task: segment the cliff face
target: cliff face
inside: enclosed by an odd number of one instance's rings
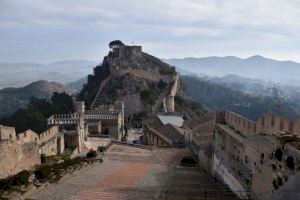
[[[88,81],[80,93],[79,98],[80,100],[84,100],[87,106],[91,108],[95,108],[102,104],[108,104],[120,100],[124,101],[125,107],[125,114],[130,115],[135,113],[146,107],[140,99],[140,94],[142,91],[151,89],[157,95],[158,99],[157,101],[162,100],[159,97],[171,89],[177,74],[174,67],[172,67],[155,57],[143,52],[140,46],[126,46],[124,45],[111,51],[108,55],[104,57],[102,64],[94,68],[94,74],[88,76]]]

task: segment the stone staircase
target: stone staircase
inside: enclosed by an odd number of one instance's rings
[[[163,190],[162,196],[159,200],[205,200],[203,199],[212,200],[234,200],[239,198],[223,185],[208,174],[200,168],[196,166],[177,166],[173,171],[169,181],[165,188]]]

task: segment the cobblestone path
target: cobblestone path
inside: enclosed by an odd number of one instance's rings
[[[65,199],[86,200],[153,200],[156,193],[166,180],[168,173],[168,164],[177,159],[175,159],[182,150],[170,149],[157,149],[153,150],[143,149],[118,145],[113,145],[104,157],[104,162],[80,174],[60,182],[56,184],[52,184],[42,191],[30,198],[30,199],[49,200]]]

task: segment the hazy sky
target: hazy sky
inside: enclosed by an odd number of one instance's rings
[[[292,60],[300,62],[300,0],[0,0],[0,62],[48,62],[60,60],[83,59],[101,61],[103,56],[109,51],[107,45],[111,40],[119,39],[128,44],[135,43],[143,46],[144,50],[161,58],[173,58],[235,55],[235,56],[246,57],[257,54],[281,60]]]

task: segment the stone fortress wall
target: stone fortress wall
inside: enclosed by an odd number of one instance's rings
[[[168,96],[165,97],[164,102],[165,110],[168,112],[175,112],[175,99],[174,99],[177,93],[179,86],[180,82],[179,84],[180,79],[178,73],[175,78],[173,79],[175,79],[173,84],[168,95]]]
[[[225,123],[232,127],[234,129],[240,131],[241,134],[246,135],[263,134],[272,135],[275,133],[279,134],[288,132],[293,133],[300,136],[300,119],[296,121],[290,121],[279,116],[269,113],[265,115],[261,116],[257,122],[255,122],[244,117],[238,114],[225,110],[227,111],[216,111],[215,117],[215,121],[218,123]]]
[[[37,164],[40,164],[41,160],[41,154],[54,155],[62,153],[64,149],[64,139],[63,134],[59,131],[58,126],[54,126],[48,130],[40,134],[38,134],[30,130],[25,131],[17,134],[14,127],[8,127],[0,125],[0,178],[4,178],[11,175],[15,174],[25,169],[30,169]]]
[[[235,113],[227,111],[217,111],[215,114],[215,131],[213,165],[213,172],[219,177],[234,191],[241,197],[250,197],[254,199],[270,199],[271,195],[286,182],[289,177],[294,175],[300,167],[300,152],[299,147],[292,142],[298,140],[294,138],[299,136],[299,121],[291,122],[278,116],[271,114],[267,114],[260,117],[258,122],[254,122]]]

